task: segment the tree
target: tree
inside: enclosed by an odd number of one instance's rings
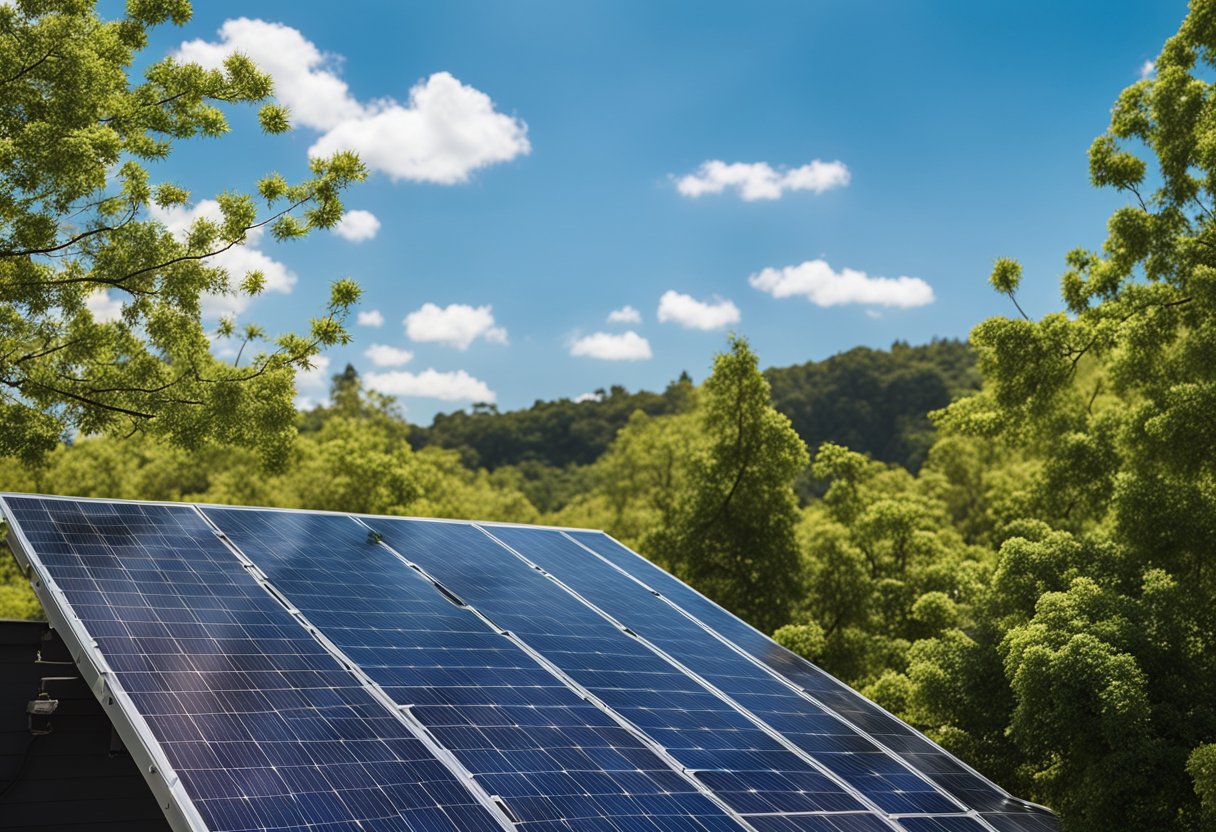
[[[795,528],[799,512],[792,484],[808,463],[807,449],[786,418],[771,407],[769,385],[757,366],[757,358],[743,338],[732,337],[729,351],[716,357],[713,371],[701,390],[700,430],[704,439],[689,458],[686,484],[676,494],[670,520],[642,542],[644,551],[664,563],[670,563],[682,578],[756,626],[769,632],[789,621],[792,606],[801,593],[801,577]]]
[[[817,451],[812,471],[818,483],[827,483],[823,498],[803,508],[798,533],[806,577],[806,595],[798,606],[797,623],[774,633],[777,640],[863,691],[889,709],[905,714],[908,682],[893,679],[906,670],[908,649],[915,640],[935,636],[956,627],[972,625],[971,607],[986,583],[992,564],[988,550],[967,544],[949,520],[950,505],[942,498],[938,474],[924,468],[918,478],[898,466],[886,465],[837,445],[826,443]]]
[[[311,177],[294,184],[274,173],[257,183],[257,195],[229,192],[217,195],[218,211],[196,220],[182,240],[174,237],[152,212],[186,205],[191,194],[171,182],[154,182],[148,166],[169,156],[176,142],[196,137],[218,137],[229,129],[221,105],[268,101],[271,79],[238,54],[213,71],[167,58],[149,65],[141,82],[131,80],[130,70],[154,26],[185,23],[192,11],[188,0],[131,0],[120,20],[104,21],[83,0],[19,0],[0,6],[0,454],[39,460],[67,433],[150,434],[192,449],[214,440],[258,446],[267,462],[282,461],[294,434],[293,377],[322,348],[348,340],[342,323],[360,291],[349,279],[335,281],[328,306],[303,335],[287,334],[268,340],[256,325],[238,332],[230,319],[210,334],[203,326],[199,299],[207,293],[257,295],[265,281],[262,274],[230,275],[211,260],[214,255],[244,243],[251,232],[266,227],[275,239],[292,239],[336,223],[342,215],[340,191],[365,174],[357,158],[347,152],[311,162]],[[242,366],[219,361],[210,351],[210,338],[219,335],[264,342],[268,348]],[[287,111],[265,102],[258,114],[265,132],[288,130]],[[121,318],[103,323],[89,310],[98,299],[121,303]]]
[[[971,333],[986,384],[982,394],[951,404],[941,419],[946,430],[1011,443],[1037,459],[1027,519],[1007,521],[995,536],[1002,545],[991,588],[980,604],[986,626],[919,644],[908,672],[916,688],[912,702],[946,739],[963,735],[974,748],[1003,748],[1011,765],[1025,774],[1035,796],[1059,809],[1067,829],[1213,829],[1211,746],[1216,737],[1216,574],[1211,548],[1216,529],[1216,229],[1216,85],[1209,81],[1216,61],[1216,1],[1193,0],[1187,17],[1155,61],[1156,73],[1124,90],[1112,111],[1110,127],[1089,149],[1093,184],[1118,189],[1130,200],[1110,216],[1103,249],[1070,251],[1061,289],[1067,310],[1033,321],[1026,315],[986,320]],[[1000,259],[991,277],[993,287],[1014,299],[1022,276],[1016,260]],[[983,678],[1000,666],[1004,693],[982,696]]]
[[[700,428],[700,413],[695,411],[652,417],[640,409],[634,412],[603,456],[587,469],[587,477],[593,485],[549,518],[554,524],[604,529],[630,547],[652,554],[660,564],[669,567],[661,542],[653,546],[649,541],[652,535],[672,523],[679,496],[687,491],[690,459],[705,440]],[[691,388],[688,392],[690,403],[696,396]]]

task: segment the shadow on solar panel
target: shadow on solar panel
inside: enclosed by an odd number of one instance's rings
[[[791,831],[1036,832],[1057,828],[1051,812],[1011,796],[906,725],[601,532],[284,510],[90,500],[10,494],[1,499],[13,546],[42,603],[176,830],[314,830],[320,832],[399,830]]]

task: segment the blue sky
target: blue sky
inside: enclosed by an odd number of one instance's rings
[[[153,39],[150,56],[175,52],[214,61],[234,47],[273,63],[283,99],[294,106],[297,129],[281,137],[261,135],[250,110],[233,113],[233,133],[220,140],[183,144],[156,174],[191,188],[197,201],[224,189],[248,189],[260,174],[276,169],[290,178],[304,173],[309,150],[352,145],[374,162],[370,180],[352,190],[346,206],[373,215],[379,225],[369,239],[349,241],[329,231],[284,246],[260,239],[233,264],[266,266],[282,291],[269,291],[238,312],[273,331],[302,326],[339,275],[355,277],[365,289],[363,312],[379,311],[380,327],[351,324],[355,342],[326,356],[331,373],[350,361],[385,391],[400,392],[408,417],[418,423],[491,394],[501,409],[575,396],[612,384],[657,389],[685,370],[702,380],[730,329],[747,335],[765,367],[820,358],[855,346],[964,336],[982,318],[1011,311],[985,284],[994,257],[1020,257],[1026,268],[1021,303],[1032,315],[1056,310],[1063,253],[1075,246],[1099,246],[1108,212],[1123,200],[1089,186],[1085,149],[1104,128],[1111,103],[1178,27],[1184,2],[521,2],[359,3],[197,2],[193,22],[164,28]],[[325,394],[321,376],[302,380],[301,394],[316,400]],[[609,322],[608,315],[631,306],[640,320]],[[367,236],[375,225],[362,213],[350,226]]]

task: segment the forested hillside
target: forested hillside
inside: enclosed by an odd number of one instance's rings
[[[943,339],[915,346],[896,341],[888,351],[859,347],[821,361],[765,370],[772,389],[773,407],[790,418],[793,426],[810,448],[825,442],[833,442],[885,462],[897,463],[914,472],[920,468],[935,435],[928,414],[981,387],[973,351],[965,341]]]
[[[787,416],[808,448],[828,441],[846,445],[882,461],[896,463],[914,471],[920,467],[935,434],[927,414],[980,387],[973,350],[963,341],[943,339],[915,346],[896,341],[888,351],[859,347],[823,360],[766,370],[775,409]],[[413,427],[407,437],[414,449],[436,446],[457,451],[464,465],[473,470],[483,468],[513,479],[538,507],[546,511],[559,510],[587,486],[587,467],[606,453],[617,433],[636,412],[654,417],[684,412],[692,407],[692,383],[685,373],[660,393],[645,391],[631,393],[619,386],[596,392],[597,399],[538,401],[529,408],[504,413],[489,405],[436,416],[430,427]],[[799,484],[799,494],[812,494],[815,486],[804,477]]]
[[[960,395],[980,388],[973,352],[964,341],[943,339],[916,346],[896,341],[888,351],[859,347],[823,360],[765,370],[776,409],[789,417],[800,437],[812,448],[825,441],[840,443],[884,461],[895,462],[914,470],[922,463],[933,434],[927,413],[942,407]],[[686,373],[660,394],[647,391],[631,393],[618,386],[595,392],[597,399],[538,401],[528,409],[500,412],[492,405],[436,416],[430,427],[414,427],[408,437],[415,449],[433,445],[457,450],[470,468],[539,463],[554,468],[589,464],[599,458],[635,410],[654,416],[680,412],[688,407],[690,382]]]

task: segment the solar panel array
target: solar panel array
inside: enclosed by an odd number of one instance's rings
[[[318,832],[480,830],[624,832],[795,832],[1044,832],[1057,828],[1050,812],[1012,797],[900,721],[601,532],[276,510],[5,495],[1,501],[16,550],[30,565],[39,596],[132,747],[175,827],[184,830],[314,830]]]

